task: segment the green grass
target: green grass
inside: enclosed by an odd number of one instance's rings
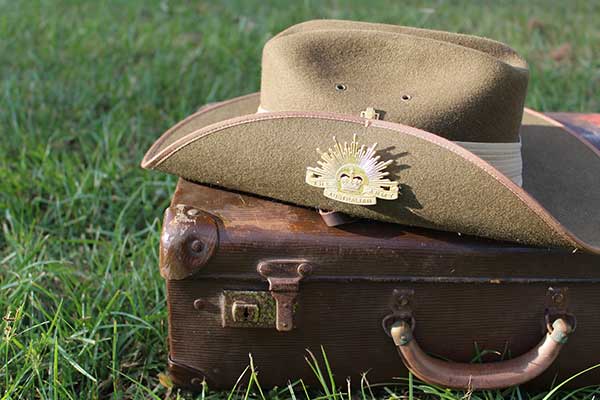
[[[219,2],[73,1],[0,1],[0,205],[2,233],[0,237],[0,312],[3,316],[0,346],[0,394],[2,399],[164,398],[169,390],[158,382],[167,357],[165,290],[156,265],[161,212],[167,205],[176,179],[137,168],[145,150],[160,133],[200,105],[258,90],[261,46],[269,37],[291,24],[316,17],[351,18],[443,29],[483,35],[509,43],[528,58],[533,69],[527,106],[543,110],[598,111],[600,107],[600,5],[594,1],[479,2],[323,1],[229,1]],[[438,389],[412,381],[411,386],[391,386],[377,390],[376,397],[413,396],[458,399],[464,394]],[[231,394],[207,391],[199,398],[262,397],[251,369],[241,381],[246,382],[253,376],[251,390],[235,389]],[[531,394],[515,388],[504,391],[474,393],[480,399],[541,399],[544,394]],[[268,397],[292,399],[307,397],[299,382],[292,391],[284,384],[280,389],[263,394]],[[345,387],[311,388],[310,396],[350,398]],[[572,53],[558,62],[552,52],[567,42]],[[598,388],[571,393],[575,398],[591,398],[600,395]],[[373,398],[369,386],[354,397]]]

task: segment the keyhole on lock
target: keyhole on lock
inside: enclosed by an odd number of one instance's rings
[[[235,301],[232,306],[232,312],[233,320],[237,322],[257,322],[259,315],[259,308],[257,304],[240,301]]]

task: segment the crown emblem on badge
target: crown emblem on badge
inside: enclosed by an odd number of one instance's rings
[[[398,199],[398,182],[385,178],[389,173],[384,171],[392,162],[393,160],[381,161],[375,150],[377,143],[371,146],[359,145],[355,134],[351,143],[346,142],[342,145],[334,138],[335,145],[333,149],[329,148],[327,152],[322,152],[317,148],[317,152],[321,154],[321,160],[317,161],[318,167],[308,167],[306,174],[306,183],[315,187],[323,188],[325,197],[348,204],[371,205],[376,204],[377,198],[388,200]]]

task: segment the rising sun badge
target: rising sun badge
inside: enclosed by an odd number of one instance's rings
[[[346,142],[342,145],[334,138],[335,145],[333,149],[329,148],[327,152],[316,151],[321,155],[321,160],[317,161],[318,167],[308,167],[306,174],[306,183],[315,187],[323,188],[325,197],[344,203],[364,205],[375,205],[377,199],[393,200],[398,198],[398,182],[385,178],[389,173],[384,171],[392,162],[392,160],[380,161],[380,156],[375,154],[376,143],[371,146],[359,145],[355,134],[351,143]]]

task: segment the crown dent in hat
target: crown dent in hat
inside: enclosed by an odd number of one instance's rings
[[[261,108],[271,111],[321,111],[355,115],[369,107],[375,108],[383,120],[404,124],[428,131],[453,141],[466,142],[517,142],[528,80],[527,64],[514,50],[499,42],[474,36],[381,24],[347,21],[316,20],[296,25],[277,35],[266,44],[263,51],[261,95]]]

